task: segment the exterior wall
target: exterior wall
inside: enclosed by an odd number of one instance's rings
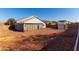
[[[19,31],[23,31],[23,24],[15,24],[15,29]]]
[[[43,26],[45,25],[43,24],[39,23],[41,24],[31,23],[28,23],[24,24],[24,31],[38,30],[46,27]]]
[[[62,25],[63,24],[58,24],[58,29],[64,29],[65,28],[64,24]]]
[[[46,28],[46,24],[45,23],[41,23],[43,24],[43,28]]]
[[[66,23],[58,23],[58,29],[67,29],[68,27]]]

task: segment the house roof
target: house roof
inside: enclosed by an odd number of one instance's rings
[[[39,17],[33,16],[29,16],[31,17],[26,17],[18,20],[16,23],[44,23],[40,20],[42,19],[37,18]]]

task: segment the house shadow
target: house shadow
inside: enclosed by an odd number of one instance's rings
[[[17,30],[15,29],[15,25],[10,25],[8,29],[12,31],[19,32],[24,32],[21,30]]]

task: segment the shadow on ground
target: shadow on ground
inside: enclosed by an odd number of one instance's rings
[[[24,32],[22,31],[20,31],[15,29],[15,25],[10,25],[8,29],[12,31],[20,32]]]

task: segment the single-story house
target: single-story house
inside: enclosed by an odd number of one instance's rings
[[[58,23],[58,29],[68,29],[67,21],[63,20],[59,21],[58,21],[57,25]]]
[[[26,17],[18,20],[17,22],[16,20],[15,29],[19,31],[24,31],[37,30],[44,28],[46,28],[46,24],[39,19],[38,17],[34,16],[29,16],[31,17]]]

